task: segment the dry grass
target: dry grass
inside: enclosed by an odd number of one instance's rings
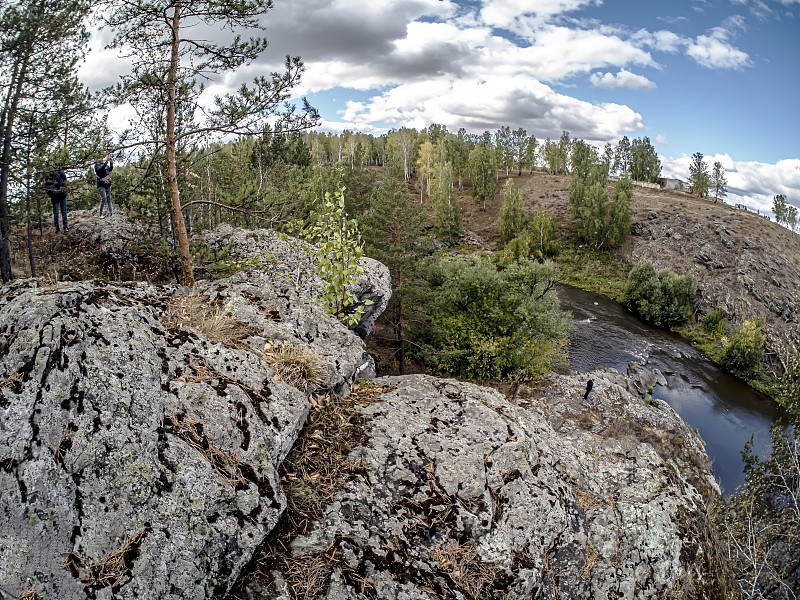
[[[287,343],[279,345],[268,341],[261,352],[242,343],[242,340],[257,332],[255,328],[235,320],[220,307],[195,294],[174,296],[170,302],[162,323],[169,328],[192,327],[202,332],[214,343],[220,343],[228,347],[245,348],[254,352],[276,372],[276,379],[283,381],[305,392],[309,383],[318,384],[324,380],[325,366],[321,355],[298,344]],[[197,375],[183,377],[188,381],[208,381],[214,378],[216,373],[201,365],[191,365]]]
[[[323,381],[325,372],[320,355],[302,346],[293,344],[286,344],[278,345],[268,342],[264,348],[263,360],[276,371],[277,378],[301,390],[305,390],[308,383],[317,384]]]
[[[61,439],[58,444],[54,453],[54,458],[57,463],[62,465],[67,452],[72,447],[72,424],[68,420],[65,424],[64,431]]]
[[[68,553],[63,563],[64,568],[80,578],[84,585],[84,591],[93,590],[109,587],[113,589],[121,586],[130,569],[139,545],[144,535],[144,531],[134,532],[121,548],[107,555],[96,563],[86,564],[85,560],[73,552]]]
[[[325,549],[314,553],[300,556],[292,556],[290,552],[282,556],[270,556],[270,562],[274,561],[278,563],[278,567],[290,591],[290,597],[294,600],[314,600],[325,597],[329,581],[334,565],[338,562],[337,551],[332,545]]]
[[[357,408],[374,402],[390,388],[362,381],[346,399],[328,395],[311,397],[312,408],[302,433],[281,468],[281,480],[287,496],[288,506],[278,525],[271,533],[260,557],[255,557],[253,570],[240,579],[237,589],[232,594],[233,599],[249,597],[243,588],[248,579],[255,579],[268,586],[273,579],[272,571],[279,570],[289,586],[292,599],[324,598],[332,569],[336,567],[347,573],[348,578],[366,591],[370,584],[351,569],[340,556],[338,548],[332,547],[309,555],[293,556],[289,546],[295,537],[307,534],[315,522],[323,518],[326,507],[332,503],[354,473],[362,471],[362,464],[347,459],[352,450],[364,443],[365,423]]]
[[[209,462],[216,473],[231,486],[235,488],[246,483],[246,479],[241,472],[242,463],[237,453],[227,454],[215,448],[211,442],[207,439],[202,429],[202,424],[196,421],[187,415],[176,411],[170,418],[173,434],[182,439],[205,458]]]
[[[34,587],[18,596],[18,600],[37,600],[38,596],[37,591],[37,586],[35,585]]]
[[[289,503],[289,511],[298,527],[297,534],[304,534],[312,522],[322,518],[326,507],[330,504],[352,474],[361,470],[361,465],[348,460],[348,455],[363,440],[363,425],[361,416],[356,412],[356,406],[370,401],[387,389],[379,386],[370,386],[370,391],[366,393],[367,386],[358,386],[347,400],[329,395],[312,397],[312,409],[302,435],[284,463],[282,479]]]
[[[14,371],[5,377],[0,380],[0,387],[11,387],[22,382],[22,374],[18,371]]]
[[[597,562],[599,555],[592,545],[587,543],[585,561],[580,573],[580,577],[585,581],[591,580],[591,573],[592,569]]]
[[[602,501],[595,496],[591,494],[580,489],[576,488],[577,500],[579,507],[585,512],[590,509],[603,503]]]
[[[462,546],[450,539],[447,544],[434,548],[431,553],[433,559],[437,561],[441,567],[442,571],[467,598],[478,600],[491,597],[495,581],[502,575],[503,570],[495,564],[483,561],[479,555],[474,545],[469,544]]]
[[[163,319],[163,324],[168,327],[180,328],[185,327],[193,327],[205,334],[213,342],[232,347],[240,347],[243,339],[256,332],[253,327],[235,320],[223,310],[223,308],[210,302],[207,298],[194,294],[187,295],[177,295],[172,298]]]

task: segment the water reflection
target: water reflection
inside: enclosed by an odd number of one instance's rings
[[[572,311],[575,328],[570,337],[569,364],[574,371],[589,371],[597,366],[612,367],[625,373],[629,361],[659,369],[667,378],[668,386],[656,386],[654,396],[668,402],[689,425],[697,429],[707,445],[707,451],[713,463],[714,472],[727,496],[744,482],[741,451],[752,435],[755,449],[762,454],[768,452],[770,445],[770,426],[778,416],[778,409],[771,400],[723,372],[689,344],[672,334],[646,326],[619,305],[597,294],[561,285],[558,291],[562,309]]]

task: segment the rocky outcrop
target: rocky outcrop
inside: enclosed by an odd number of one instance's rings
[[[293,445],[310,407],[308,393],[319,387],[346,395],[356,377],[371,366],[361,340],[299,291],[241,275],[225,282],[200,283],[191,295],[185,289],[89,282],[43,286],[28,279],[0,289],[0,598],[16,598],[34,589],[38,596],[63,600],[100,597],[127,599],[223,597],[266,534],[275,526],[286,504],[276,471]]]
[[[709,200],[669,195],[659,199],[664,208],[658,212],[642,211],[632,230],[636,235],[626,247],[625,258],[634,263],[650,259],[658,268],[667,268],[680,274],[692,273],[697,281],[697,312],[700,319],[717,307],[722,309],[732,324],[739,325],[747,318],[764,316],[768,352],[779,358],[784,357],[791,346],[800,347],[800,300],[797,283],[800,279],[800,236],[758,215],[722,204],[712,205]],[[713,217],[703,222],[696,217],[704,202]]]
[[[627,377],[625,383],[627,390],[641,398],[652,397],[653,390],[656,385],[667,386],[668,384],[665,376],[657,369],[649,369],[640,366],[634,363],[629,363],[627,370]]]
[[[224,597],[288,505],[277,471],[295,443],[316,393],[348,397],[357,378],[375,376],[361,338],[326,312],[318,302],[311,256],[301,243],[269,233],[219,230],[207,242],[268,265],[224,280],[198,283],[195,289],[91,281],[46,285],[27,279],[0,288],[0,599],[21,597],[155,599]],[[325,565],[322,597],[329,598],[611,598],[737,598],[737,591],[717,554],[704,503],[717,490],[700,438],[665,404],[644,393],[661,381],[656,373],[631,366],[631,378],[612,370],[593,372],[594,390],[584,402],[585,375],[554,375],[542,386],[522,390],[512,399],[480,386],[424,376],[380,379],[381,398],[361,409],[366,441],[350,456],[352,477],[310,533],[294,540],[291,557],[304,577],[316,577],[315,565]],[[389,298],[388,274],[383,266],[366,260],[362,293],[380,311]],[[276,566],[264,597],[288,597],[288,576]],[[366,335],[373,325],[366,319],[359,333]]]
[[[246,230],[223,224],[203,236],[203,241],[211,247],[225,248],[244,265],[252,265],[251,273],[268,273],[273,279],[279,279],[298,288],[311,297],[318,297],[324,285],[314,268],[316,248],[313,244],[266,229]],[[351,327],[363,340],[371,332],[377,318],[385,309],[391,297],[391,281],[387,267],[371,258],[361,257],[359,264],[363,271],[357,280],[349,288],[359,300],[354,307],[363,306],[364,311],[357,324]]]
[[[668,405],[655,399],[648,406],[626,390],[626,377],[614,371],[593,372],[594,389],[587,402],[583,401],[585,375],[553,376],[545,389],[529,390],[511,403],[496,391],[461,382],[419,375],[375,380],[389,390],[362,411],[368,425],[368,442],[349,457],[361,470],[308,535],[297,537],[292,544],[292,572],[303,574],[304,581],[327,582],[315,597],[341,600],[367,597],[431,599],[442,598],[737,598],[740,594],[716,548],[701,492],[715,486],[701,440]],[[275,568],[266,596],[289,600],[289,574]]]

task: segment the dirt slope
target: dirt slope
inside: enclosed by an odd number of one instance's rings
[[[768,338],[767,346],[772,360],[784,361],[789,345],[800,345],[800,236],[754,213],[736,209],[729,205],[675,191],[645,189],[637,186],[633,197],[634,222],[632,233],[623,246],[615,251],[620,259],[633,263],[649,259],[659,268],[667,268],[679,274],[692,273],[698,282],[697,315],[700,319],[715,307],[723,308],[731,323],[739,324],[746,318],[764,316]],[[573,236],[573,227],[568,205],[569,177],[539,173],[518,175],[511,173],[515,186],[523,191],[527,213],[532,217],[541,205],[546,207],[558,225],[561,234]],[[470,197],[468,187],[460,193],[464,227],[470,237],[480,238],[487,248],[500,248],[499,214],[505,177],[500,176],[495,200],[483,213]]]

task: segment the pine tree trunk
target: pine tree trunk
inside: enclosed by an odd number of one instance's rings
[[[172,21],[172,40],[171,63],[167,82],[168,100],[166,126],[166,150],[167,182],[170,196],[171,210],[177,240],[178,252],[182,270],[183,284],[189,287],[194,287],[194,277],[187,232],[180,201],[180,193],[177,180],[176,155],[176,82],[180,56],[179,52],[180,10],[181,4],[175,5]]]
[[[9,281],[13,278],[10,259],[10,228],[8,206],[8,188],[11,159],[13,126],[22,91],[22,86],[27,70],[27,66],[30,54],[27,52],[22,62],[15,65],[15,71],[12,75],[11,81],[4,105],[1,119],[3,136],[2,155],[0,159],[0,277],[4,283]]]

